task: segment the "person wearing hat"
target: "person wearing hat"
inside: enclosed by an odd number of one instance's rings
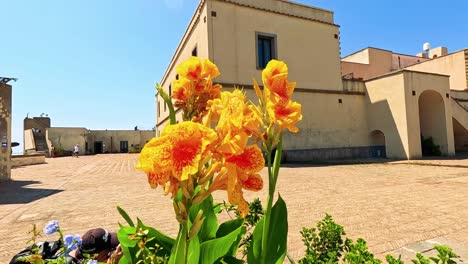
[[[70,256],[80,261],[86,259],[84,254],[89,254],[89,256],[99,262],[110,263],[118,263],[118,262],[122,255],[119,242],[117,236],[116,232],[109,232],[105,229],[101,228],[96,228],[90,230],[85,233],[82,237],[81,245],[74,251],[70,252]]]

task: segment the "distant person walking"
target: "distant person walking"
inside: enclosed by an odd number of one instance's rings
[[[72,158],[74,156],[78,158],[79,156],[79,147],[77,143],[74,147],[73,152],[73,154]]]
[[[51,144],[50,152],[50,156],[51,158],[55,158],[55,146],[54,148],[53,144]]]

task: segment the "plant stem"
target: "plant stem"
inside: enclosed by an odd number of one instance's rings
[[[272,203],[274,196],[274,185],[272,188],[273,176],[272,178],[271,161],[271,146],[268,146],[267,153],[267,164],[268,168],[269,184],[269,193],[267,199],[267,206],[264,217],[265,217],[263,228],[261,252],[262,258],[262,262],[266,264],[266,253],[269,231],[268,233],[271,215]]]
[[[183,229],[184,227],[186,231],[185,234],[185,238],[182,238],[186,240],[184,252],[184,263],[188,264],[188,257],[189,251],[188,253],[189,247],[189,242],[190,244],[189,237],[189,228],[188,221],[190,220],[186,219],[188,220],[184,223]]]
[[[269,193],[267,199],[267,206],[265,214],[265,218],[263,227],[262,242],[262,248],[261,246],[262,251],[261,256],[262,254],[262,262],[266,263],[267,250],[267,246],[269,241],[269,228],[271,220],[272,207],[276,186],[277,179],[278,177],[281,158],[282,148],[282,134],[280,134],[278,144],[276,149],[275,158],[273,165],[272,166],[271,155],[272,150],[270,143],[267,147],[267,161],[269,180]]]

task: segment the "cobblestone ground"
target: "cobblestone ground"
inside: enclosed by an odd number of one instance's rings
[[[409,164],[384,164],[321,166],[311,166],[287,165],[281,169],[278,189],[289,207],[289,251],[294,258],[299,259],[304,250],[299,232],[303,226],[312,226],[327,213],[331,214],[337,222],[344,226],[349,237],[366,239],[371,250],[381,257],[390,252],[400,253],[404,250],[411,250],[411,245],[423,241],[445,241],[464,254],[468,251],[468,165],[468,160],[458,160],[462,167],[424,166]],[[115,231],[122,220],[114,207],[119,204],[132,216],[138,216],[146,223],[174,236],[177,231],[177,223],[174,218],[171,201],[158,190],[150,189],[143,174],[133,169],[138,155],[129,154],[102,155],[48,159],[46,164],[15,168],[12,172],[13,181],[0,184],[0,263],[7,263],[13,255],[25,247],[25,243],[31,236],[27,234],[33,223],[42,228],[48,220],[55,219],[59,221],[64,232],[82,234],[90,228],[101,226]],[[247,199],[261,197],[264,202],[266,193],[262,191],[258,193],[247,193]],[[214,196],[219,202],[227,197],[221,193]],[[229,216],[223,215],[224,220]]]

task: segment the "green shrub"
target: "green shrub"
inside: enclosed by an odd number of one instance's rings
[[[422,155],[425,156],[441,156],[441,153],[440,146],[435,144],[432,137],[424,138],[422,135],[421,137]]]
[[[440,245],[434,247],[437,251],[438,252],[437,257],[429,257],[430,260],[437,264],[455,264],[458,262],[454,261],[455,258],[459,258],[459,256],[453,252],[451,248],[446,246]]]
[[[351,239],[346,239],[345,246],[345,250],[346,252],[343,258],[344,263],[353,264],[378,264],[383,263],[378,259],[374,258],[374,255],[368,250],[367,245],[365,240],[361,238],[358,238],[355,244]],[[396,264],[396,262],[388,262],[391,264]]]
[[[328,263],[337,263],[343,252],[344,248],[344,243],[342,238],[345,234],[343,227],[334,222],[332,216],[327,214],[324,219],[317,224],[317,228],[305,228],[301,231],[302,239],[306,248],[306,253],[304,258],[299,261],[300,264],[313,263],[323,264]]]
[[[306,248],[305,256],[298,262],[301,264],[333,264],[341,262],[348,264],[379,264],[383,262],[376,258],[368,249],[366,241],[360,237],[354,243],[352,239],[344,238],[345,232],[342,226],[334,222],[331,216],[327,214],[324,219],[317,223],[317,228],[305,228],[301,231],[302,239]],[[459,258],[448,246],[435,246],[434,249],[438,252],[437,257],[432,257],[426,258],[420,253],[416,254],[417,259],[412,259],[413,264],[430,264],[431,262],[437,264],[456,264],[454,259]],[[389,264],[404,264],[400,257],[396,258],[388,254],[385,261]]]
[[[239,251],[242,255],[243,261],[247,255],[249,246],[251,245],[252,237],[252,233],[253,229],[258,222],[264,214],[264,210],[259,198],[255,198],[249,205],[249,213],[246,215],[244,225],[247,231],[242,238],[239,247]],[[234,213],[238,219],[240,216],[239,210],[237,211],[235,206],[227,204],[225,201],[225,203],[219,204],[220,208],[219,212],[225,211],[229,214]]]

